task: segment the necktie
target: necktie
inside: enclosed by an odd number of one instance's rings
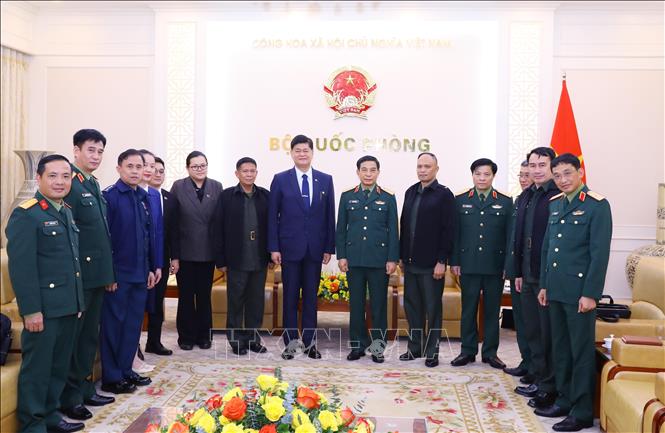
[[[570,203],[571,202],[567,199],[569,198],[564,198],[563,209],[565,210],[568,206]]]
[[[369,196],[370,192],[370,190],[368,189],[364,189],[363,191],[365,198],[365,200],[367,200]]]
[[[483,194],[479,194],[480,202],[483,203],[484,203],[485,199],[485,195]]]
[[[303,203],[305,207],[306,211],[310,206],[310,197],[308,180],[308,176],[304,173],[302,176],[302,195]]]

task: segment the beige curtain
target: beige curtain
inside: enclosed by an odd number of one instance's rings
[[[1,46],[1,73],[0,77],[1,85],[0,99],[1,103],[0,130],[0,216],[2,236],[2,245],[5,246],[5,235],[4,230],[12,202],[20,189],[25,174],[20,160],[12,151],[26,148],[26,115],[27,111],[26,102],[27,64],[28,56],[15,50]]]

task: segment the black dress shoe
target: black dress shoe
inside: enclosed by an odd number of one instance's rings
[[[148,353],[153,353],[162,356],[169,356],[173,354],[172,350],[168,349],[165,347],[160,343],[156,344],[146,344],[145,348],[145,352]]]
[[[421,357],[421,354],[417,353],[413,353],[409,351],[407,351],[407,352],[400,355],[399,358],[400,361],[411,361],[417,359]]]
[[[152,381],[150,377],[145,376],[141,376],[137,373],[133,373],[126,377],[127,381],[132,384],[136,386],[145,386],[149,385]]]
[[[545,408],[539,408],[535,409],[534,413],[539,416],[551,418],[566,416],[569,414],[570,410],[568,409],[564,409],[559,406],[555,404],[553,404]]]
[[[567,432],[575,432],[583,429],[588,428],[593,426],[593,421],[582,421],[572,416],[567,416],[564,420],[560,422],[553,425],[552,428],[554,431]]]
[[[364,357],[365,356],[365,352],[363,351],[353,349],[347,356],[346,359],[349,361],[354,361],[360,359],[360,357]]]
[[[436,355],[434,356],[426,359],[425,364],[426,367],[431,368],[435,367],[439,365],[439,362],[438,355]]]
[[[489,363],[491,367],[502,370],[507,366],[496,356],[486,358],[482,358],[482,362],[485,363]]]
[[[314,359],[321,359],[321,355],[319,351],[317,350],[316,346],[313,346],[305,350],[305,352],[309,358]]]
[[[378,354],[374,355],[374,353],[371,357],[372,361],[376,363],[383,363],[385,359],[383,354]]]
[[[115,394],[120,394],[133,393],[136,389],[135,385],[125,380],[122,380],[118,382],[102,384],[101,389],[105,392],[109,392]]]
[[[69,418],[77,420],[86,420],[92,418],[92,414],[84,405],[80,404],[69,408],[61,408],[60,411]]]
[[[193,344],[185,343],[178,343],[179,346],[181,350],[189,351],[193,349]]]
[[[512,368],[508,368],[508,367],[504,368],[504,372],[510,375],[518,377],[522,377],[526,375],[529,371],[525,368],[520,366]]]
[[[461,354],[451,361],[451,365],[454,366],[463,366],[469,363],[475,362],[475,355],[471,355]]]
[[[531,407],[541,409],[549,407],[555,403],[557,397],[557,393],[553,392],[544,392],[540,391],[542,392],[538,392],[536,396],[528,401],[528,405]]]
[[[85,426],[84,423],[78,422],[73,423],[67,422],[61,419],[56,426],[51,427],[47,427],[47,433],[70,433],[78,431],[83,430]]]
[[[514,389],[515,393],[516,393],[525,397],[529,397],[530,398],[535,397],[539,390],[538,386],[534,384],[530,384],[532,385],[523,386],[519,386]]]
[[[249,347],[249,351],[250,350],[255,353],[265,353],[267,352],[267,348],[261,344],[259,343],[250,343]]]
[[[532,384],[534,383],[536,379],[534,375],[527,373],[527,374],[521,377],[520,379],[520,383],[522,383],[526,385]]]
[[[245,347],[232,346],[232,352],[236,355],[243,356],[247,354],[248,353],[248,349]]]
[[[205,341],[203,341],[198,343],[199,348],[202,349],[206,350],[211,348],[211,341],[209,340]]]
[[[284,350],[281,355],[282,359],[286,360],[290,360],[294,359],[294,355],[293,351],[292,351],[287,348],[287,349]]]
[[[96,393],[90,397],[84,400],[84,404],[88,406],[93,406],[97,407],[106,405],[115,402],[115,398],[113,397],[100,395]]]

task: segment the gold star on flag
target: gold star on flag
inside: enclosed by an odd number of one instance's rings
[[[351,74],[348,75],[346,80],[347,84],[354,85],[354,80]]]

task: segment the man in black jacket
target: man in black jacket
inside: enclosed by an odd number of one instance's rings
[[[179,249],[178,243],[179,239],[176,232],[178,226],[177,222],[178,212],[178,201],[166,190],[161,187],[165,179],[165,164],[161,158],[155,157],[155,170],[149,185],[159,191],[161,199],[164,231],[164,258],[163,275],[154,289],[154,305],[149,306],[147,339],[145,352],[166,356],[173,354],[171,349],[165,348],[161,342],[161,334],[164,317],[164,299],[168,281],[169,269],[172,274],[178,271],[170,266],[170,257],[179,255],[174,253]]]
[[[264,353],[267,349],[261,343],[258,331],[261,327],[264,311],[264,290],[268,263],[270,259],[267,247],[267,231],[269,191],[254,184],[258,172],[256,160],[245,156],[237,162],[235,174],[239,181],[236,186],[225,189],[219,197],[215,229],[216,267],[227,274],[227,337],[234,354],[245,355],[248,349],[257,353]]]
[[[553,180],[550,164],[555,155],[554,151],[547,147],[539,147],[532,150],[527,156],[529,171],[533,184],[522,192],[517,200],[517,211],[514,238],[514,253],[515,287],[520,296],[525,327],[524,332],[529,345],[531,357],[530,362],[535,378],[535,383],[527,386],[518,386],[514,392],[527,397],[534,397],[528,402],[531,407],[544,408],[549,406],[557,399],[551,357],[551,338],[549,314],[546,306],[542,306],[538,303],[537,296],[540,290],[539,282],[542,245],[549,218],[549,208],[550,198],[560,193]]]
[[[436,156],[428,151],[419,155],[417,161],[417,174],[420,181],[407,189],[401,214],[400,267],[405,271],[404,293],[405,311],[409,326],[409,336],[408,351],[400,356],[400,360],[407,361],[426,356],[426,367],[434,367],[438,365],[438,355],[442,318],[442,296],[445,279],[446,266],[453,249],[456,219],[456,206],[454,196],[448,188],[438,183],[436,179],[438,168]],[[425,320],[429,329],[425,330]]]

